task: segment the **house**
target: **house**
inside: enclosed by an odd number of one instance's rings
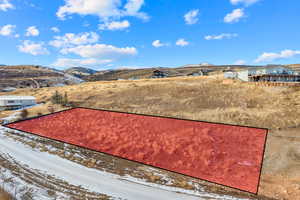
[[[36,100],[35,97],[31,96],[0,96],[0,110],[5,110],[18,109],[23,107],[30,106],[36,104]]]
[[[227,71],[225,72],[224,73],[224,78],[234,79],[237,78],[237,72],[231,71]]]
[[[189,76],[204,76],[208,75],[207,71],[205,69],[201,69],[203,70],[199,70],[198,72],[194,72],[187,75]]]
[[[187,74],[187,76],[201,76],[199,73],[195,72],[193,73]]]
[[[152,79],[153,78],[163,78],[168,76],[168,74],[169,73],[158,70],[157,70],[153,71]]]
[[[199,70],[199,72],[197,72],[201,75],[199,76],[206,76],[210,73],[209,72],[213,71],[209,69],[204,69],[206,68]]]
[[[250,81],[255,82],[262,81],[283,82],[296,82],[300,81],[300,75],[299,75],[292,70],[288,68],[279,66],[271,67],[273,66],[268,66],[266,67],[255,67],[249,68],[246,70],[241,71],[237,72],[237,78],[243,81]]]

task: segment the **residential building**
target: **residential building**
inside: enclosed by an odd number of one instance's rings
[[[250,81],[255,82],[262,81],[283,82],[296,82],[300,81],[300,75],[288,68],[279,66],[274,67],[270,66],[265,66],[267,67],[257,67],[249,68],[246,70],[241,71],[237,72],[237,78],[243,81]]]
[[[30,106],[36,104],[36,100],[35,97],[31,96],[0,96],[0,109],[3,110],[18,109],[23,107]]]

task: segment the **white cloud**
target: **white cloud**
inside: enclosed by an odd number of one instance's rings
[[[246,64],[246,61],[244,60],[238,60],[233,64],[236,65],[242,65]]]
[[[0,35],[5,36],[11,36],[15,31],[16,26],[14,25],[8,24],[2,27],[0,27]]]
[[[56,33],[60,32],[60,29],[57,27],[51,27],[51,31],[55,32]]]
[[[99,65],[107,64],[112,62],[113,61],[108,59],[106,60],[101,60],[93,58],[85,59],[77,59],[63,58],[59,58],[52,64],[51,65],[55,67],[65,68],[76,67],[82,66],[83,67],[93,67]]]
[[[176,42],[177,47],[178,46],[182,46],[183,47],[189,45],[189,42],[182,38],[180,40],[179,38]]]
[[[106,21],[112,19],[118,19],[122,17],[129,16],[133,16],[144,19],[148,18],[147,14],[140,12],[140,10],[144,3],[144,0],[127,0],[125,4],[123,0],[65,0],[65,5],[60,7],[56,14],[60,19],[65,19],[66,16],[74,14],[85,15],[95,15],[99,17],[102,21]]]
[[[63,54],[67,54],[72,53],[80,56],[86,58],[93,58],[104,59],[102,58],[111,59],[118,58],[124,56],[130,56],[135,55],[138,53],[135,47],[127,47],[121,48],[110,45],[102,44],[95,44],[93,45],[82,45],[74,47],[61,49],[61,53]]]
[[[105,22],[104,24],[100,24],[99,27],[100,30],[122,30],[127,28],[130,27],[130,23],[126,20],[122,20],[124,21],[119,21]]]
[[[236,9],[234,10],[230,13],[225,16],[224,18],[224,22],[227,23],[234,23],[238,22],[241,18],[245,17],[244,9]]]
[[[10,9],[14,9],[15,8],[13,4],[10,3],[10,0],[0,0],[0,10],[5,11],[9,10]]]
[[[29,37],[30,36],[38,36],[39,35],[39,31],[35,26],[31,26],[27,28],[26,33],[25,35]]]
[[[49,54],[49,51],[44,47],[44,43],[42,42],[35,42],[27,40],[25,40],[22,45],[19,45],[18,48],[20,52],[27,53],[35,56],[38,55],[42,55]]]
[[[231,4],[235,5],[239,4],[243,4],[247,6],[251,5],[258,2],[260,0],[230,0]]]
[[[83,33],[76,34],[72,33],[66,33],[65,35],[61,36],[55,36],[53,40],[49,42],[50,45],[55,47],[57,48],[61,48],[72,47],[76,45],[79,45],[90,44],[98,42],[99,38],[100,38],[98,34],[94,32],[87,32]]]
[[[194,9],[196,10],[192,10],[185,14],[184,17],[186,24],[190,25],[195,24],[198,22],[199,18],[198,19],[199,11],[198,9]]]
[[[144,0],[128,0],[124,7],[126,11],[124,14],[125,15],[131,16],[135,16],[148,21],[149,17],[146,13],[140,12],[139,11],[144,4]]]
[[[278,59],[290,58],[296,56],[296,55],[300,55],[300,51],[296,51],[287,49],[285,50],[284,50],[278,53],[266,52],[259,56],[254,62],[258,63],[263,62],[267,62],[272,61]]]
[[[152,42],[152,46],[156,47],[157,48],[165,46],[167,46],[167,44],[163,43],[162,44],[160,40],[156,40]]]
[[[232,33],[234,34],[230,33],[223,33],[219,35],[208,35],[204,37],[206,41],[207,40],[215,40],[230,39],[238,36],[238,34]]]

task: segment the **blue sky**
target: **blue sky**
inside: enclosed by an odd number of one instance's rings
[[[252,65],[267,64],[279,64],[300,63],[300,17],[299,13],[300,1],[296,0],[285,1],[281,0],[150,0],[54,0],[50,1],[30,0],[0,0],[0,64],[12,65],[17,64],[36,64],[54,67],[60,69],[75,66],[82,66],[96,69],[131,68],[158,66],[167,67],[174,67],[189,64],[205,63],[218,64],[248,64]]]

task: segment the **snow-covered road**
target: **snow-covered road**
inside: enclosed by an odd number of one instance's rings
[[[27,109],[34,107],[40,106],[43,105],[42,102],[41,104],[37,104],[29,106],[28,106],[15,110],[15,112],[9,116],[4,118],[1,118],[0,120],[3,120],[5,124],[6,123],[10,123],[12,121],[16,120],[19,116],[22,110]]]

